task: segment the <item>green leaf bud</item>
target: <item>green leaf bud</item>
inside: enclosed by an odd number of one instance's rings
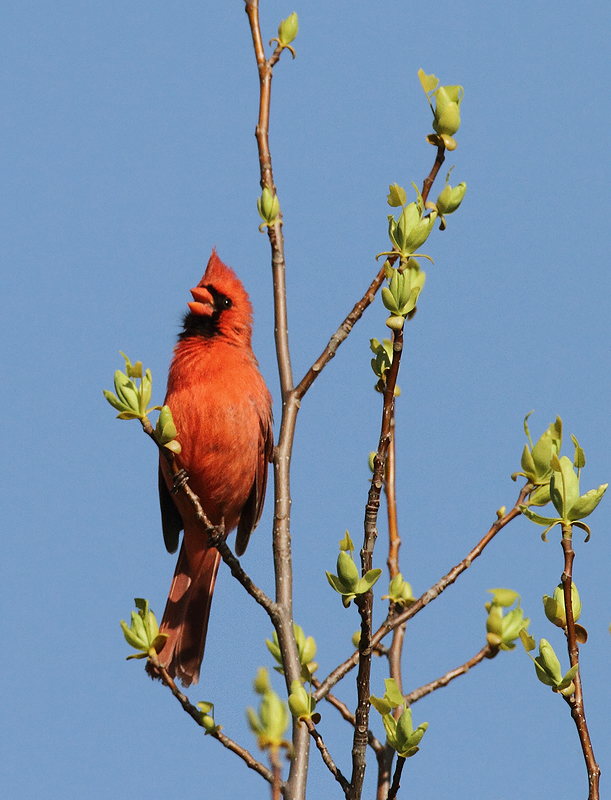
[[[280,213],[280,206],[277,194],[273,194],[267,186],[265,186],[260,197],[257,200],[257,207],[263,222],[259,227],[261,232],[265,226],[269,226],[281,221],[279,217]]]
[[[466,193],[467,186],[465,182],[461,182],[458,186],[452,188],[447,182],[437,199],[436,206],[439,214],[446,215],[453,213],[459,208]]]
[[[260,705],[259,714],[264,731],[264,745],[280,746],[283,740],[283,736],[288,724],[288,713],[285,705],[276,693],[272,690],[268,690],[264,694]]]
[[[262,695],[271,690],[271,686],[269,678],[269,673],[267,669],[263,667],[260,667],[253,682],[253,687],[256,693]]]
[[[538,677],[540,681],[547,685],[555,687],[562,681],[562,673],[560,663],[551,644],[546,639],[541,639],[539,647],[540,656],[534,659]]]
[[[436,100],[436,106],[434,113],[433,129],[440,135],[446,135],[453,137],[460,127],[460,107],[464,94],[464,90],[462,86],[441,86],[433,94]]]
[[[544,594],[543,601],[545,614],[549,621],[561,628],[566,628],[566,609],[563,586],[561,582],[555,589],[552,598]],[[581,615],[581,603],[576,585],[572,581],[571,585],[573,618],[576,623]]]
[[[337,573],[344,587],[349,591],[353,591],[356,587],[359,581],[359,571],[350,555],[344,551],[340,551],[337,561]]]
[[[278,29],[278,39],[279,43],[282,47],[286,47],[292,43],[298,34],[298,16],[296,12],[292,12],[287,18],[282,20]]]
[[[157,422],[155,430],[155,438],[159,445],[165,446],[174,440],[177,435],[177,430],[173,420],[172,414],[169,406],[165,405],[161,410]]]
[[[302,683],[298,680],[294,680],[291,685],[291,693],[288,701],[289,709],[294,717],[298,719],[311,718],[316,707],[316,702],[312,695],[308,693]]]

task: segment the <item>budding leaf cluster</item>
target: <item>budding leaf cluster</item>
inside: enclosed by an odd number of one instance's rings
[[[428,723],[424,722],[414,729],[412,719],[411,708],[405,708],[396,721],[391,710],[404,705],[404,699],[396,684],[395,679],[385,679],[386,692],[382,698],[378,698],[372,695],[370,701],[377,711],[381,714],[387,737],[387,742],[397,753],[401,758],[409,758],[415,755],[419,750],[418,746],[428,727]]]
[[[337,575],[326,571],[326,576],[332,588],[342,596],[342,602],[346,609],[355,598],[368,592],[380,577],[382,570],[378,568],[369,570],[361,577],[352,556],[354,545],[347,531],[346,535],[340,543],[340,551],[337,561]]]
[[[579,527],[587,533],[586,542],[590,536],[590,528],[582,520],[593,512],[600,502],[609,484],[604,484],[595,489],[589,491],[580,496],[580,479],[574,468],[573,462],[566,456],[559,458],[555,453],[551,459],[552,474],[549,486],[551,501],[558,514],[558,517],[545,517],[533,512],[527,505],[519,506],[522,513],[535,523],[545,527],[541,538],[546,541],[547,533],[556,525],[570,528],[572,526]]]
[[[551,644],[545,639],[541,639],[539,647],[539,656],[535,658],[531,655],[531,651],[535,649],[535,640],[524,633],[521,637],[522,642],[529,656],[533,661],[538,679],[544,684],[551,687],[553,691],[561,694],[566,697],[570,697],[575,691],[574,679],[578,671],[578,664],[574,665],[563,675],[560,663]]]
[[[135,602],[137,610],[131,612],[131,622],[129,627],[125,621],[120,621],[124,636],[129,645],[140,652],[128,656],[126,660],[147,658],[152,652],[159,653],[163,648],[168,637],[168,634],[160,634],[157,622],[154,614],[149,608],[148,600],[136,597]]]
[[[376,338],[370,340],[370,349],[373,353],[375,357],[371,359],[371,367],[378,380],[375,386],[376,391],[380,392],[384,392],[386,381],[386,374],[391,366],[394,355],[392,343],[390,339],[385,339],[381,342]],[[395,385],[394,396],[400,396],[400,388]]]
[[[289,720],[288,712],[285,704],[271,687],[268,671],[264,668],[260,668],[253,683],[255,692],[261,696],[261,700],[258,712],[252,707],[247,708],[246,712],[249,726],[257,738],[258,746],[263,750],[270,748],[276,749],[282,746],[287,748],[288,744],[284,738]]]
[[[488,615],[486,622],[487,640],[488,644],[495,648],[506,651],[515,649],[515,642],[520,636],[522,630],[527,631],[530,620],[524,617],[523,611],[520,606],[520,595],[514,591],[507,589],[491,589],[493,600],[485,604]],[[503,614],[505,608],[511,609]],[[517,603],[515,608],[510,607]]]
[[[215,723],[214,716],[214,703],[203,701],[197,703],[197,707],[200,712],[202,725],[204,727],[206,735],[215,733],[221,730],[222,726]]]
[[[138,361],[133,365],[125,354],[121,353],[125,360],[125,373],[119,370],[115,371],[114,380],[115,393],[107,390],[103,390],[104,395],[108,402],[119,412],[117,419],[144,419],[151,410],[159,410],[159,406],[148,407],[152,393],[152,377],[151,372],[148,368],[143,374],[142,362]]]
[[[316,642],[312,636],[306,637],[302,628],[297,624],[293,622],[293,627],[301,669],[301,679],[304,681],[311,681],[314,673],[318,669],[318,664],[313,660],[316,654]],[[278,664],[274,669],[284,675],[283,662],[277,634],[275,630],[272,635],[272,639],[266,639],[265,642],[268,649]]]
[[[389,237],[393,247],[392,251],[382,252],[376,257],[394,255],[400,255],[402,267],[407,261],[427,239],[433,228],[437,215],[436,209],[431,210],[428,215],[424,216],[425,208],[423,198],[418,188],[413,184],[417,197],[415,201],[406,205],[407,197],[404,189],[396,184],[389,186],[388,203],[391,207],[402,206],[402,212],[396,220],[393,214],[388,215],[389,230]],[[430,259],[429,255],[418,254]]]
[[[440,230],[445,230],[446,226],[446,216],[453,213],[459,208],[466,193],[467,186],[465,182],[461,182],[454,188],[450,186],[449,181],[453,166],[447,173],[445,186],[439,195],[434,206],[436,208],[440,221]]]
[[[289,710],[294,717],[299,720],[310,719],[316,724],[320,721],[321,717],[319,713],[315,713],[316,701],[312,694],[307,691],[300,680],[294,680],[291,685],[291,692],[288,699]]]
[[[462,86],[455,85],[439,86],[439,81],[433,74],[428,75],[420,68],[418,75],[433,114],[433,128],[438,137],[431,136],[427,137],[431,143],[438,144],[437,137],[442,141],[447,150],[453,150],[458,146],[454,137],[460,126],[460,106],[465,93]]]
[[[416,602],[412,592],[412,586],[406,581],[404,581],[402,574],[398,573],[390,582],[388,595],[383,595],[381,599],[388,599],[396,605],[406,608]]]

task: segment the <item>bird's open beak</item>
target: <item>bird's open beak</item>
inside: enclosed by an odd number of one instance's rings
[[[211,316],[214,309],[214,301],[210,292],[204,287],[199,286],[191,289],[191,292],[194,302],[189,302],[188,305],[190,310],[193,314],[205,316]]]

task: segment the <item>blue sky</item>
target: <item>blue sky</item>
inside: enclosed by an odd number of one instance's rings
[[[257,230],[258,165],[254,135],[259,85],[243,2],[11,2],[4,4],[0,34],[0,213],[4,406],[2,606],[3,664],[1,782],[9,798],[267,797],[264,782],[196,728],[163,687],[146,679],[139,662],[129,662],[118,620],[129,616],[134,596],[145,596],[160,617],[175,563],[163,548],[156,494],[156,453],[136,423],[118,422],[102,397],[124,352],[151,368],[158,402],[182,314],[213,247],[242,277],[255,307],[255,349],[280,415],[274,357],[268,241]],[[261,0],[263,39],[274,37],[279,20],[295,9],[301,18],[296,61],[283,56],[274,77],[271,140],[275,174],[285,219],[291,341],[295,376],[300,378],[377,271],[374,255],[387,248],[387,184],[420,184],[431,167],[430,112],[417,78],[418,68],[466,88],[452,180],[469,184],[465,202],[444,233],[434,232],[426,246],[433,259],[417,315],[407,328],[397,423],[401,567],[419,595],[463,558],[489,527],[499,505],[513,506],[519,488],[508,477],[519,468],[525,413],[536,436],[559,414],[586,451],[585,490],[611,479],[609,396],[609,170],[607,154],[610,8],[608,3],[414,3],[386,0],[374,4],[304,0],[293,6]],[[431,723],[420,753],[405,768],[401,795],[493,799],[585,796],[586,770],[565,704],[537,681],[527,655],[506,652],[414,706],[414,719]],[[358,614],[344,610],[325,580],[346,527],[359,540],[368,483],[367,455],[378,443],[380,403],[369,366],[369,338],[385,336],[385,313],[379,299],[303,401],[294,453],[293,514],[296,619],[317,641],[321,676],[347,657]],[[562,634],[545,620],[541,599],[561,578],[562,556],[557,533],[544,545],[534,524],[519,519],[507,528],[462,578],[408,626],[404,667],[406,688],[412,689],[470,658],[484,643],[486,589],[503,585],[519,591],[534,636],[548,638],[564,656]],[[202,679],[191,698],[213,700],[226,733],[255,750],[242,710],[257,701],[250,686],[258,665],[272,665],[263,641],[272,628],[224,570],[217,584]],[[576,539],[575,575],[591,640],[581,649],[586,711],[606,790],[610,766],[608,677],[611,607],[607,592],[610,551],[608,499],[592,517],[592,540]],[[255,581],[271,593],[270,502],[243,562]],[[350,730],[325,706],[321,730],[340,768],[349,772]],[[341,796],[314,751],[310,774],[309,797]],[[377,661],[372,684],[382,695],[384,670]],[[353,680],[337,691],[353,706]],[[385,566],[382,536],[374,563]]]

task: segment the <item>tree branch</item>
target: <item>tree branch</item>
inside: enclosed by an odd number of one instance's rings
[[[387,374],[384,392],[384,404],[378,449],[374,459],[374,470],[365,511],[364,530],[364,543],[361,553],[362,575],[372,568],[373,551],[377,535],[377,519],[387,455],[390,439],[395,397],[394,392],[398,375],[403,347],[403,330],[395,332],[393,344],[393,360]],[[370,675],[372,651],[372,620],[373,592],[371,590],[355,600],[361,616],[361,638],[359,644],[359,669],[357,677],[357,687],[358,703],[356,712],[352,754],[353,767],[349,800],[360,800],[366,765],[365,751],[366,752],[370,702]]]
[[[511,521],[521,514],[519,506],[524,503],[533,488],[532,484],[526,483],[520,492],[515,505],[503,518],[496,521],[485,535],[463,560],[438,581],[408,608],[400,614],[388,617],[371,639],[372,647],[376,646],[389,632],[410,619],[422,610],[429,603],[436,598],[462,574],[484,550],[494,537],[501,530]],[[321,687],[313,694],[317,702],[359,662],[359,651],[357,651],[340,665],[321,683]]]
[[[239,745],[220,731],[207,733],[241,758],[247,766],[261,775],[265,780],[274,786],[274,775],[272,771],[255,759],[249,751]],[[184,709],[200,727],[204,728],[201,713],[178,688],[157,656],[149,655],[149,660],[157,671],[164,685],[166,685]]]
[[[458,677],[467,673],[471,668],[480,663],[486,658],[492,657],[494,650],[499,648],[494,648],[487,643],[478,653],[466,662],[437,679],[424,685],[404,696],[405,706],[408,707],[420,699],[436,690],[446,686],[453,680]]]
[[[571,715],[576,725],[587,770],[589,789],[588,800],[599,800],[600,796],[599,791],[600,768],[596,761],[585,715],[580,669],[574,677],[575,691],[571,697],[565,699],[571,710]],[[572,545],[572,525],[562,525],[562,546],[564,553],[564,568],[561,580],[563,587],[567,623],[566,630],[568,651],[571,667],[579,664],[579,650],[576,636],[572,597],[572,567],[575,554]]]
[[[327,767],[342,788],[347,797],[350,785],[345,777],[334,762],[320,734],[317,730],[312,720],[310,718],[302,720],[310,734],[314,740],[324,762]]]
[[[397,793],[400,787],[400,781],[404,765],[406,760],[405,757],[399,756],[397,760],[393,781],[388,793],[388,800],[396,800]]]
[[[293,628],[292,591],[293,580],[290,529],[291,492],[290,487],[290,467],[297,406],[289,400],[293,387],[293,380],[289,345],[286,288],[286,271],[281,212],[279,222],[267,227],[271,250],[275,325],[274,332],[282,401],[282,415],[279,438],[274,454],[274,500],[273,551],[278,618],[274,622],[283,661],[286,684],[289,692],[292,681],[299,679],[301,670]],[[266,60],[260,26],[258,0],[245,0],[245,9],[249,22],[259,75],[260,91],[258,120],[255,132],[260,163],[260,186],[276,194],[269,143],[269,122],[273,69],[283,48],[277,48],[270,59]],[[292,737],[293,753],[287,787],[289,800],[305,800],[309,745],[307,731],[294,720]]]

